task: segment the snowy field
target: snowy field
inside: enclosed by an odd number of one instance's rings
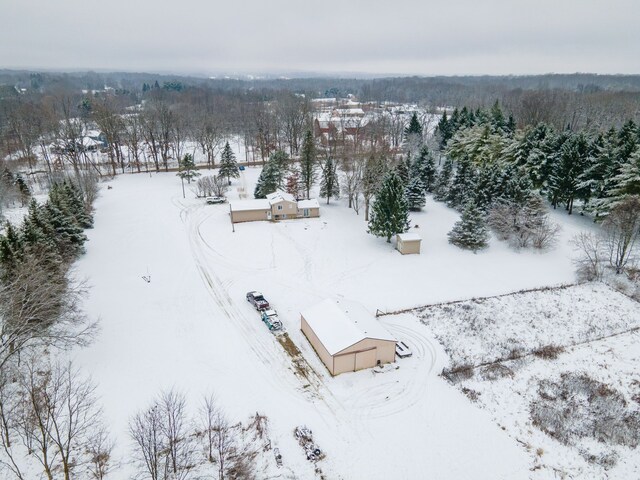
[[[640,471],[640,456],[635,448],[640,440],[640,384],[636,371],[640,363],[640,311],[637,302],[601,284],[580,285],[430,306],[409,313],[391,316],[396,322],[419,320],[425,324],[443,346],[450,359],[446,368],[459,371],[449,376],[460,391],[490,413],[495,422],[530,454],[530,478],[611,478],[622,479],[637,478]],[[548,346],[565,347],[561,350],[544,350]]]
[[[93,373],[111,429],[118,440],[118,456],[129,458],[128,419],[162,390],[174,387],[184,392],[195,410],[203,394],[213,392],[235,422],[259,412],[269,416],[272,441],[282,451],[284,467],[269,463],[259,478],[317,478],[313,465],[306,460],[292,433],[296,425],[307,424],[327,456],[318,465],[328,478],[529,479],[530,454],[496,423],[491,412],[480,408],[438,375],[447,364],[447,355],[426,326],[410,316],[381,318],[390,332],[410,344],[415,356],[398,362],[399,369],[380,374],[364,371],[331,378],[299,330],[299,311],[327,297],[361,303],[371,313],[466,298],[502,294],[521,289],[573,282],[570,239],[579,230],[591,227],[585,218],[553,215],[564,222],[557,248],[549,252],[516,252],[494,239],[487,250],[474,254],[449,245],[446,236],[459,214],[429,199],[424,211],[410,216],[423,240],[423,254],[402,256],[389,243],[367,234],[365,220],[339,202],[321,203],[321,218],[313,219],[237,224],[232,232],[227,205],[206,205],[191,194],[184,200],[176,174],[118,176],[96,201],[95,229],[88,231],[87,254],[78,263],[78,275],[88,278],[92,288],[86,307],[90,315],[100,316],[101,332],[93,346],[73,352],[79,363]],[[267,329],[244,298],[248,290],[260,290],[275,307],[309,371],[300,376],[299,364]],[[251,193],[260,169],[247,168],[227,196],[232,200]],[[111,477],[116,480],[129,478],[127,467]],[[141,279],[149,274],[150,284]]]

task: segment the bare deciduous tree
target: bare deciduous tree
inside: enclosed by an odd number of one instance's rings
[[[605,241],[610,265],[615,268],[616,274],[622,273],[625,267],[634,254],[634,248],[640,234],[640,196],[634,196],[627,197],[627,198],[612,208],[609,214],[603,223],[603,227],[605,232]]]
[[[604,274],[604,266],[603,262],[605,257],[604,246],[604,240],[602,236],[596,233],[582,232],[572,239],[572,243],[580,255],[574,262],[576,266],[577,274],[579,279],[589,281],[602,279]]]
[[[21,260],[14,269],[12,276],[0,285],[0,370],[9,359],[34,346],[51,346],[66,347],[72,345],[85,344],[92,339],[96,329],[96,324],[89,321],[82,309],[82,300],[86,292],[84,284],[70,281],[70,275],[54,274],[43,265],[36,252],[28,252]]]

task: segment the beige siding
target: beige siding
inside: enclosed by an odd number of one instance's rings
[[[372,348],[372,349],[356,353],[355,354],[355,370],[359,370],[372,367],[376,365],[377,355],[377,348]]]
[[[268,220],[268,210],[244,210],[240,211],[231,211],[232,219],[233,224],[234,223],[254,221]]]
[[[368,338],[366,338],[349,347],[338,353],[339,355],[349,353],[368,350],[372,348],[375,348],[377,352],[375,360],[371,366],[375,366],[378,360],[382,363],[390,363],[395,361],[395,348],[396,342],[389,340],[383,340]]]
[[[331,374],[335,375],[333,368],[333,357],[329,353],[324,346],[320,341],[314,332],[307,323],[303,316],[301,316],[301,329],[304,334],[307,338],[312,346]]]
[[[309,208],[309,214],[308,218],[310,218],[319,217],[320,215],[319,208]]]
[[[337,355],[333,357],[333,371],[331,371],[332,375],[336,375],[347,372],[351,372],[355,371],[356,355],[355,353],[349,353],[351,354]]]
[[[398,245],[397,249],[403,254],[420,254],[420,249],[421,241],[402,241],[398,240]]]
[[[296,218],[298,213],[297,206],[297,202],[291,202],[284,200],[271,204],[272,215],[275,220],[282,219],[285,214],[287,219]],[[280,210],[279,207],[283,207]]]

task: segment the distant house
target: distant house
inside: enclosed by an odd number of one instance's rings
[[[359,305],[342,302],[337,302],[327,299],[301,312],[301,329],[320,358],[332,375],[369,368],[382,364],[395,362],[396,340],[372,315]]]
[[[278,220],[319,217],[319,204],[317,199],[305,200],[296,201],[294,196],[282,191],[277,191],[267,195],[266,199],[244,200],[231,202],[230,207],[231,219],[233,223],[247,222],[252,221]]]

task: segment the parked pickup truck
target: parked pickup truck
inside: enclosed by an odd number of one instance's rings
[[[246,298],[248,302],[252,304],[258,311],[262,311],[267,309],[270,307],[269,303],[263,296],[260,292],[255,291],[251,291],[246,294]]]
[[[271,309],[266,310],[262,311],[261,317],[263,321],[268,327],[270,331],[278,330],[282,330],[282,324],[278,317],[276,311]]]
[[[206,201],[207,204],[219,204],[227,202],[225,201],[227,200],[223,197],[217,196],[212,196],[210,197],[206,197],[205,201]]]

